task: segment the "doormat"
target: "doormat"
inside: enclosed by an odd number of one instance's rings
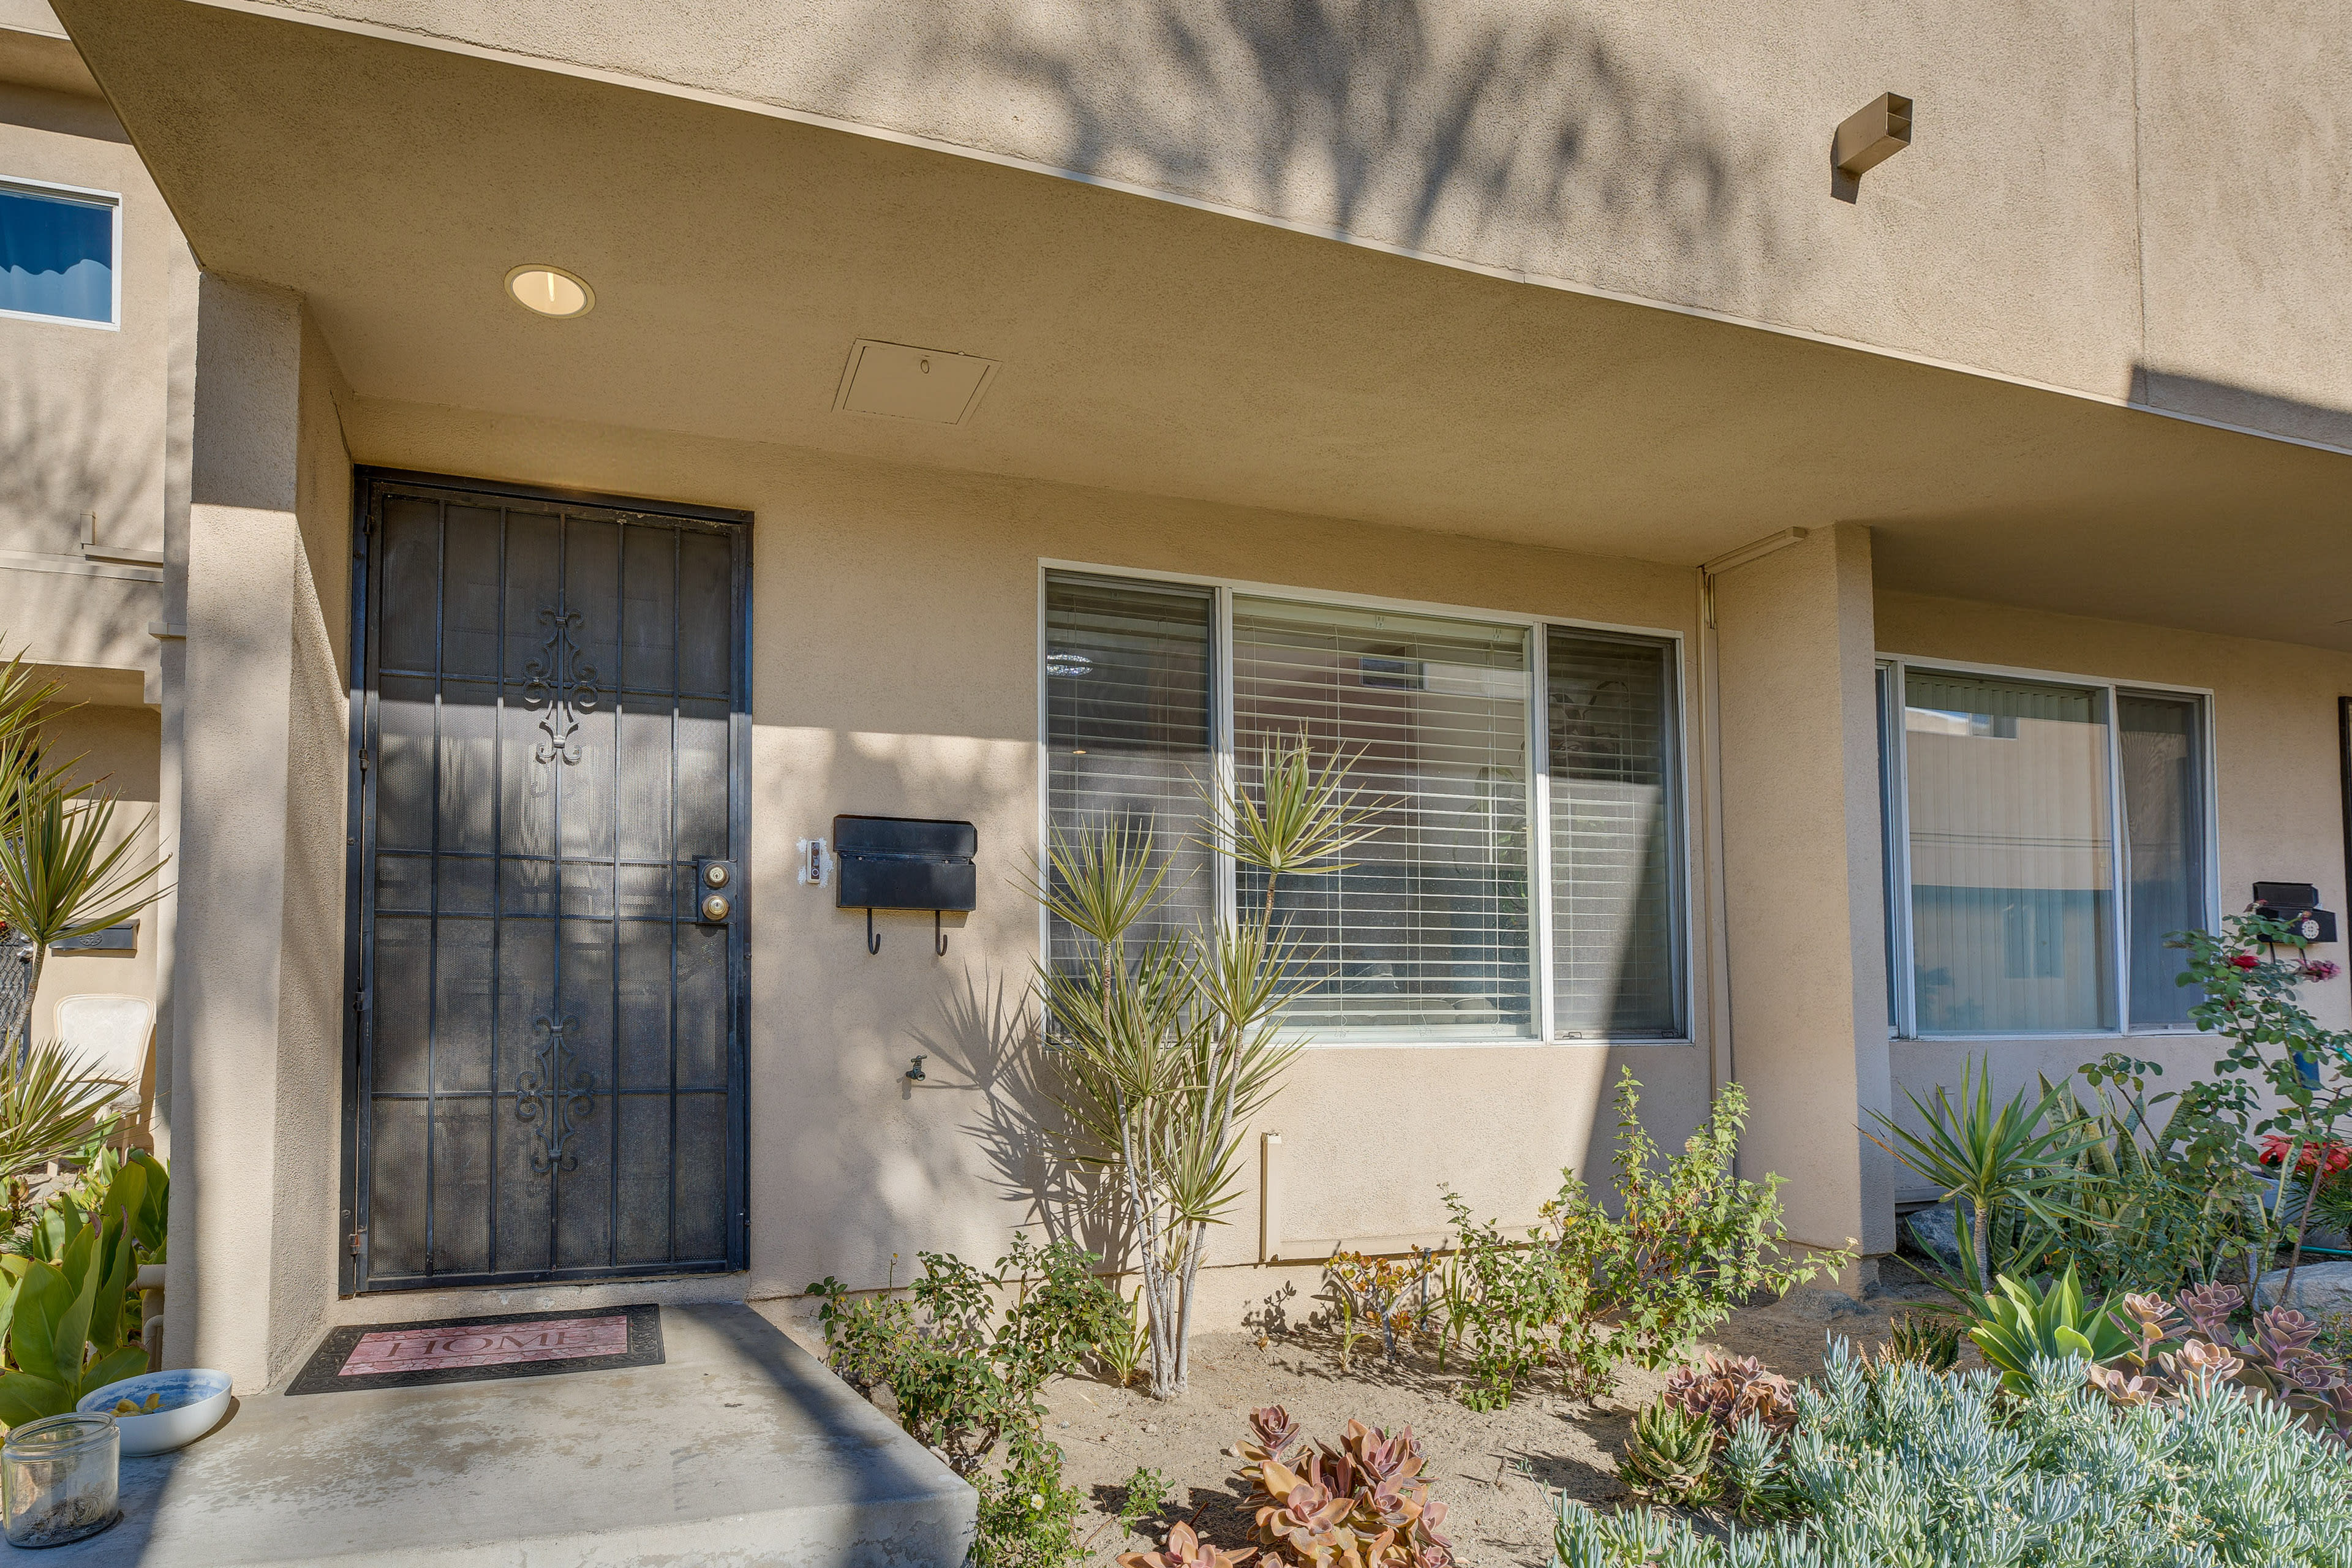
[[[665,1361],[657,1305],[641,1304],[557,1315],[542,1313],[469,1316],[412,1323],[348,1326],[331,1331],[286,1392],[301,1394],[495,1380],[659,1364]]]

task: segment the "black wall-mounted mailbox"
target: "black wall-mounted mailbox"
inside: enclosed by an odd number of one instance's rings
[[[834,818],[836,907],[846,909],[971,911],[976,907],[976,829],[971,822],[844,816]]]
[[[2337,941],[2336,914],[2318,907],[2320,896],[2315,885],[2304,883],[2258,882],[2253,885],[2255,912],[2266,917],[2286,921],[2305,942],[2332,944]]]

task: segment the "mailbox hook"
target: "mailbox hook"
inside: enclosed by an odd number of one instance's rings
[[[870,906],[866,911],[866,948],[869,955],[877,954],[879,948],[879,938],[874,925],[874,911]]]
[[[944,934],[942,911],[935,910],[935,954],[943,958],[947,952],[947,940]]]

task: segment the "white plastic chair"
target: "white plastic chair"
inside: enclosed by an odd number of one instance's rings
[[[56,1005],[58,1037],[100,1076],[122,1079],[126,1087],[116,1101],[118,1108],[135,1114],[142,1103],[141,1093],[154,1013],[152,1003],[144,998],[121,994],[90,994],[64,997]]]

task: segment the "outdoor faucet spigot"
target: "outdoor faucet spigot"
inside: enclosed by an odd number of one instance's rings
[[[927,1058],[921,1054],[911,1058],[911,1068],[902,1076],[908,1080],[916,1082],[925,1081],[927,1076],[923,1066]]]

